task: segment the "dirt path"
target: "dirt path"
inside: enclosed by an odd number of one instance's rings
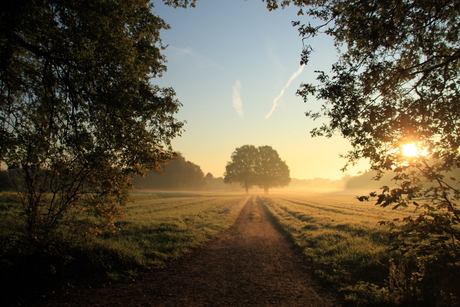
[[[309,276],[307,270],[300,257],[294,252],[286,239],[273,225],[262,206],[257,202],[257,198],[253,197],[248,202],[234,225],[222,233],[219,237],[188,257],[177,262],[169,267],[141,277],[137,280],[130,283],[115,284],[104,288],[80,290],[51,302],[46,306],[248,306],[335,306],[339,305],[331,296],[319,291]]]

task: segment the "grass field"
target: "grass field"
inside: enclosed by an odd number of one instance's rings
[[[131,195],[132,201],[122,208],[127,215],[115,224],[119,230],[115,232],[105,232],[90,240],[78,241],[74,244],[56,245],[60,249],[57,254],[54,246],[39,254],[27,254],[22,251],[20,242],[13,246],[18,234],[14,229],[19,203],[14,193],[0,193],[0,266],[0,286],[7,289],[14,297],[23,295],[23,291],[32,291],[40,293],[61,284],[80,282],[95,278],[99,280],[124,278],[128,276],[135,276],[138,272],[161,267],[167,263],[183,256],[216,236],[234,223],[247,200],[248,195],[225,194],[171,193],[136,192]],[[0,294],[0,300],[5,298]],[[65,254],[61,255],[64,248]]]
[[[407,209],[399,210],[384,209],[369,202],[359,202],[354,195],[324,194],[278,194],[259,197],[279,225],[288,235],[304,256],[318,278],[342,293],[344,298],[353,305],[381,305],[388,300],[389,294],[386,285],[390,271],[389,236],[389,227],[379,225],[379,221],[405,217],[413,213]],[[140,270],[156,268],[181,257],[208,241],[233,224],[250,196],[246,195],[193,192],[182,193],[166,192],[134,192],[130,203],[123,209],[127,216],[116,223],[118,231],[104,233],[77,250],[73,257],[85,262],[83,266],[77,261],[74,267],[84,267],[116,279],[121,275],[134,275]],[[8,194],[0,194],[5,201],[0,210],[7,210]],[[1,222],[6,226],[4,218]]]
[[[356,304],[371,305],[384,302],[388,294],[384,286],[389,273],[389,229],[385,226],[380,226],[379,221],[405,217],[411,213],[407,210],[395,210],[385,209],[374,205],[370,202],[360,202],[352,195],[343,195],[331,194],[313,195],[281,195],[266,197],[261,197],[264,203],[281,227],[298,247],[311,265],[317,277],[340,290],[347,300]]]
[[[220,232],[233,224],[247,199],[247,195],[220,195],[189,193],[172,193],[133,193],[132,202],[125,207],[126,217],[115,224],[120,230],[115,233],[106,233],[97,239],[96,244],[107,250],[112,250],[118,259],[117,263],[129,263],[131,267],[134,264],[140,267],[149,268],[161,266],[165,263],[176,259],[186,254],[211,239],[217,236]]]
[[[354,195],[324,194],[279,194],[259,197],[281,227],[298,247],[310,264],[315,275],[329,286],[335,287],[349,303],[359,305],[378,305],[388,301],[388,292],[385,287],[389,272],[389,227],[379,225],[379,221],[405,217],[411,213],[409,210],[392,210],[379,207],[370,202],[359,202]],[[133,197],[134,202],[126,207],[127,217],[117,224],[121,229],[117,234],[107,234],[99,239],[100,244],[108,248],[112,248],[132,262],[148,267],[157,266],[186,254],[233,224],[246,201],[247,196],[201,194],[197,193],[135,193]]]

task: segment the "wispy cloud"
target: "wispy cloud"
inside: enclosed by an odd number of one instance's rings
[[[176,58],[181,59],[179,58],[187,59],[187,64],[193,69],[202,69],[206,68],[221,69],[221,70],[226,68],[220,64],[201,54],[192,48],[191,47],[181,48],[173,46],[168,46],[167,50],[170,52],[170,56]]]
[[[194,51],[191,47],[181,48],[172,46],[168,46],[170,50],[171,50],[178,56],[191,55],[195,52]]]
[[[284,94],[286,90],[290,85],[302,72],[305,66],[306,65],[301,65],[296,72],[293,73],[290,78],[286,84],[280,92],[275,98],[273,101],[273,105],[271,110],[270,111],[265,117],[267,119],[270,117],[278,105],[278,101],[281,99]]]
[[[235,84],[233,85],[232,104],[235,109],[237,113],[240,118],[243,118],[244,116],[242,105],[242,102],[240,94],[241,90],[241,84],[240,80],[237,80]]]

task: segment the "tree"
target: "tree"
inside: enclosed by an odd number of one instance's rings
[[[269,146],[261,146],[257,149],[259,154],[258,156],[257,179],[259,187],[264,189],[264,193],[268,194],[269,188],[278,187],[283,187],[288,185],[291,179],[289,169],[285,161],[282,161],[278,154],[276,150]]]
[[[294,4],[299,6],[299,15],[305,14],[317,21],[317,25],[295,22],[304,41],[322,33],[332,36],[340,53],[339,61],[333,65],[330,73],[318,72],[318,84],[303,84],[298,92],[306,101],[312,96],[325,102],[320,112],[307,112],[309,118],[318,119],[324,116],[328,119],[319,127],[312,131],[313,136],[331,136],[337,132],[350,141],[353,148],[346,156],[351,164],[362,158],[368,159],[372,169],[379,172],[378,178],[385,172],[391,170],[396,172],[394,180],[398,186],[392,189],[385,186],[380,194],[372,193],[379,205],[396,207],[414,205],[418,212],[416,217],[408,217],[400,231],[395,232],[394,243],[403,260],[399,261],[400,266],[409,263],[413,271],[404,278],[405,285],[394,286],[393,290],[414,289],[401,294],[402,299],[413,300],[441,297],[432,293],[437,287],[430,288],[426,285],[440,285],[435,278],[448,265],[458,265],[460,258],[459,250],[460,234],[457,227],[460,222],[458,204],[460,192],[458,179],[446,175],[460,166],[460,38],[460,3],[454,0],[438,1],[434,0],[358,1],[315,0],[311,1],[295,0],[291,1],[280,1],[282,5]],[[402,154],[401,146],[407,143],[414,143],[419,148],[417,154],[410,158]],[[307,64],[312,50],[306,43],[301,58],[302,64]],[[268,9],[276,9],[279,5],[277,0],[267,0]]]
[[[238,148],[232,153],[231,158],[232,161],[227,163],[226,170],[224,177],[224,182],[228,184],[229,183],[240,183],[242,187],[244,187],[247,193],[250,188],[257,183],[256,174],[257,160],[258,151],[256,147],[252,145],[245,145]]]
[[[163,166],[164,170],[160,173],[153,171],[148,171],[146,177],[137,176],[132,182],[137,186],[144,188],[157,189],[178,190],[203,188],[205,182],[204,173],[199,166],[185,159],[182,154],[178,153],[177,154],[173,161]]]
[[[265,193],[268,193],[269,188],[286,186],[290,183],[289,169],[285,162],[281,160],[276,150],[269,146],[261,146],[257,148],[252,145],[245,145],[236,149],[231,156],[232,161],[227,163],[224,179],[224,183],[240,183],[245,189],[247,193],[252,186],[257,185],[264,189]]]
[[[170,140],[180,134],[183,123],[173,117],[180,105],[172,88],[161,88],[151,83],[152,78],[160,76],[166,68],[159,31],[169,27],[161,18],[152,14],[152,5],[145,0],[82,1],[78,0],[60,1],[55,0],[33,1],[4,1],[0,15],[0,161],[15,171],[12,180],[21,199],[22,209],[17,218],[22,221],[21,228],[31,248],[76,233],[68,227],[79,227],[82,233],[97,233],[106,226],[113,225],[114,219],[121,214],[119,209],[126,201],[132,175],[142,174],[148,169],[158,169],[161,163],[170,160],[173,156]]]

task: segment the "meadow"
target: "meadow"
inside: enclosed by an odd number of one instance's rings
[[[264,196],[260,198],[280,226],[305,257],[317,278],[341,293],[345,300],[355,305],[383,305],[392,299],[387,287],[387,283],[390,269],[389,259],[390,229],[378,222],[404,218],[412,213],[407,209],[399,210],[392,210],[379,207],[370,202],[361,202],[352,195],[328,194],[321,194],[299,195],[286,195]]]
[[[6,291],[0,293],[0,301],[15,303],[24,299],[39,297],[63,286],[92,282],[98,283],[133,277],[140,273],[161,267],[191,252],[216,236],[235,222],[249,196],[238,194],[217,194],[160,192],[132,192],[131,201],[124,207],[125,217],[116,222],[117,231],[107,231],[88,239],[50,245],[46,250],[39,252],[27,253],[19,241],[21,226],[17,218],[20,206],[16,193],[2,192],[0,198],[0,287]]]
[[[370,202],[359,202],[354,194],[277,194],[259,197],[278,225],[287,235],[306,259],[316,277],[328,287],[335,288],[348,303],[359,305],[379,305],[391,300],[387,285],[390,267],[389,240],[390,228],[378,223],[385,220],[401,219],[412,213],[408,209],[392,210],[379,207]],[[249,196],[244,195],[191,193],[133,193],[133,202],[126,207],[127,216],[116,224],[121,230],[116,233],[107,233],[97,239],[98,248],[113,251],[117,258],[116,263],[127,263],[125,270],[131,267],[148,268],[161,266],[186,254],[208,241],[233,224]],[[117,269],[110,268],[115,275],[123,266]]]
[[[116,263],[123,265],[117,270],[109,270],[112,274],[118,274],[120,270],[139,267],[140,269],[160,267],[189,253],[209,240],[214,238],[222,231],[229,227],[234,223],[249,196],[244,195],[181,193],[172,193],[168,192],[158,193],[132,193],[132,202],[125,207],[126,217],[116,223],[119,230],[113,233],[109,231],[98,237],[94,243],[99,248],[110,252],[117,257]]]
[[[304,257],[315,277],[327,287],[335,289],[345,301],[355,306],[375,305],[384,305],[395,301],[388,286],[388,279],[391,267],[390,258],[390,228],[378,222],[404,218],[413,213],[408,209],[392,210],[379,207],[370,202],[361,202],[352,194],[293,194],[258,195],[258,200],[264,205],[275,221]],[[244,206],[251,195],[228,193],[194,192],[131,192],[132,201],[123,209],[127,216],[116,222],[117,232],[105,232],[77,247],[70,254],[73,260],[64,265],[52,264],[54,269],[63,271],[61,275],[53,273],[57,277],[75,277],[91,274],[111,279],[133,277],[140,272],[161,267],[190,253],[217,236],[235,222]],[[2,200],[12,202],[9,194],[0,194]],[[3,204],[0,209],[4,211],[12,206]],[[77,271],[77,276],[73,275],[71,271]]]

